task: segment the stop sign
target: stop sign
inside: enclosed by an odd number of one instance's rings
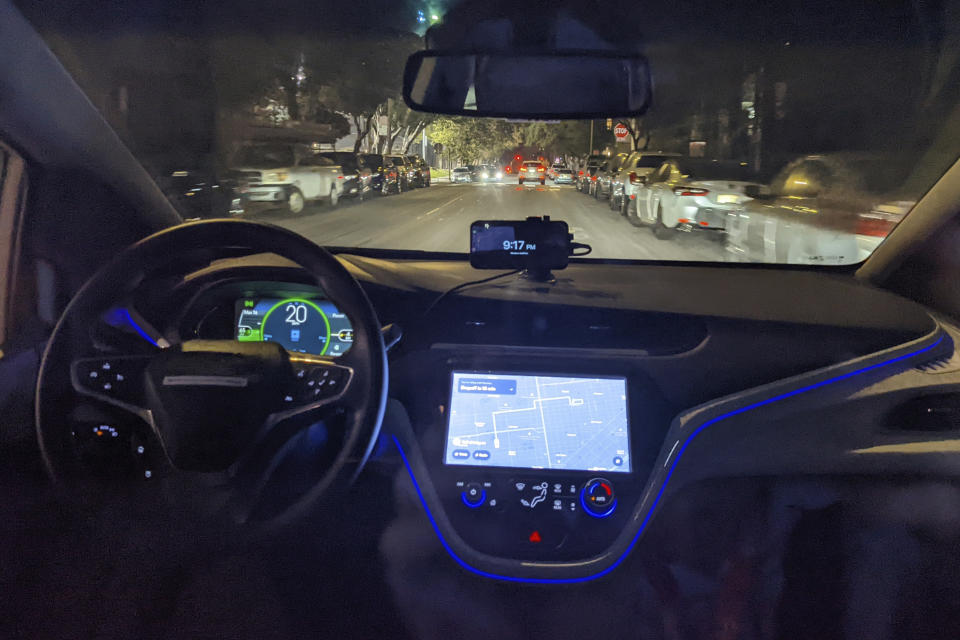
[[[617,123],[613,130],[615,136],[617,140],[621,140],[625,139],[629,135],[628,128],[622,123]]]

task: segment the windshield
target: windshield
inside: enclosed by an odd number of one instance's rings
[[[570,3],[570,12],[582,27],[617,45],[642,46],[654,80],[653,105],[644,117],[549,121],[455,117],[413,112],[400,97],[404,61],[425,46],[423,33],[461,3],[381,2],[361,7],[333,1],[272,3],[226,0],[190,4],[181,2],[59,3],[19,0],[19,6],[185,218],[236,216],[283,225],[330,247],[467,253],[472,220],[546,215],[567,222],[576,239],[593,247],[589,259],[662,260],[846,265],[864,260],[956,159],[960,145],[960,28],[954,3],[894,2],[702,3],[680,6],[630,2]],[[170,174],[212,176],[223,196],[217,199],[182,198],[189,185],[169,180]],[[372,169],[344,181],[323,165]],[[512,91],[538,91],[535,77]],[[535,179],[523,177],[532,165],[545,168]]]

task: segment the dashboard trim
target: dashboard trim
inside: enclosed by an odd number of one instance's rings
[[[641,521],[620,551],[613,550],[619,543],[619,539],[608,551],[579,563],[547,563],[508,561],[511,565],[525,573],[565,570],[588,569],[591,573],[567,577],[544,577],[536,575],[510,575],[485,570],[468,562],[458,554],[444,534],[416,476],[413,465],[397,434],[391,434],[417,495],[438,538],[448,555],[461,567],[478,576],[503,581],[532,584],[576,584],[598,579],[612,572],[629,556],[647,527],[664,496],[668,485],[684,453],[695,438],[709,427],[729,418],[892,365],[909,360],[935,349],[945,341],[946,336],[939,324],[933,332],[917,340],[874,354],[764,386],[768,388],[784,386],[797,380],[830,373],[886,354],[892,356],[877,362],[824,378],[718,414],[699,422],[698,426],[680,424],[683,414],[675,419],[671,432],[675,434],[678,430],[689,431],[686,437],[665,439],[661,452],[670,440],[674,440],[659,470],[654,472],[648,481],[648,486],[633,515],[632,522]],[[714,407],[738,401],[738,396],[716,401]],[[476,556],[487,557],[479,552],[472,551]],[[657,478],[669,465],[662,479]],[[917,347],[905,353],[901,350]],[[698,410],[709,409],[709,404]],[[410,449],[418,446],[413,442]],[[427,474],[426,481],[431,482]]]

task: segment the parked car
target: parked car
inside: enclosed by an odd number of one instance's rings
[[[468,183],[473,181],[472,172],[469,167],[459,167],[452,170],[450,174],[450,181],[456,183]]]
[[[275,143],[256,143],[241,148],[234,161],[229,177],[236,179],[245,202],[281,205],[286,207],[289,212],[298,214],[303,211],[308,201],[326,200],[333,206],[337,205],[342,194],[344,178],[340,166],[333,161],[312,151],[307,146]]]
[[[573,170],[566,168],[556,169],[554,180],[554,184],[558,185],[563,184],[574,184],[575,178]]]
[[[341,197],[360,197],[362,194],[362,163],[358,154],[353,152],[345,151],[337,152],[321,152],[318,155],[329,159],[341,167],[343,178],[343,185]]]
[[[726,229],[728,215],[741,208],[742,204],[751,199],[746,192],[751,188],[755,192],[763,186],[759,182],[747,180],[747,168],[738,163],[702,162],[692,161],[681,158],[669,158],[648,179],[635,201],[636,207],[634,215],[628,217],[634,224],[652,226],[654,234],[658,239],[667,239],[680,230],[700,230],[721,233]]]
[[[589,167],[586,176],[587,180],[586,185],[586,193],[590,196],[597,198],[597,188],[599,176],[608,169],[611,161],[608,159],[603,159],[600,163]]]
[[[408,187],[412,189],[424,186],[424,180],[422,166],[420,159],[414,155],[403,155],[405,163],[405,173]]]
[[[416,186],[421,187],[429,187],[431,184],[431,169],[429,164],[421,158],[417,156],[410,156],[413,160],[417,167],[418,173],[418,182]]]
[[[597,173],[597,178],[594,189],[594,197],[599,200],[606,200],[610,198],[617,185],[616,184],[620,171],[626,162],[630,154],[626,153],[618,153],[607,161]]]
[[[614,179],[610,200],[611,209],[618,209],[623,216],[627,216],[629,206],[634,205],[638,193],[645,184],[648,175],[660,167],[668,158],[678,158],[679,154],[643,151],[635,151],[623,162],[617,175]]]
[[[545,167],[538,161],[525,161],[521,167],[518,178],[521,185],[528,181],[538,181],[542,186],[546,182]]]
[[[854,153],[803,156],[786,165],[773,179],[768,187],[747,191],[754,199],[743,203],[728,220],[726,248],[737,259],[750,262],[775,260],[814,264],[847,264],[866,259],[915,203],[896,190],[904,177],[897,172],[903,170],[879,155]]]
[[[361,164],[361,192],[362,196],[374,193],[378,193],[385,196],[389,191],[386,187],[390,184],[387,178],[388,169],[385,166],[384,157],[380,154],[365,153],[359,155],[359,160]]]
[[[411,170],[405,157],[401,155],[384,155],[384,165],[387,171],[387,181],[385,186],[386,192],[393,193],[401,193],[410,189],[411,185],[408,173]]]
[[[576,185],[578,191],[586,193],[590,192],[591,177],[594,176],[599,166],[605,162],[606,156],[597,154],[589,156],[578,172]]]
[[[211,170],[178,168],[166,168],[153,178],[161,190],[176,208],[184,220],[215,218],[237,216],[244,213],[243,201],[235,181],[228,179],[219,179]]]

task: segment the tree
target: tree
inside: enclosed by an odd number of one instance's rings
[[[527,125],[522,129],[523,145],[541,149],[551,156],[581,156],[590,151],[590,121],[576,121],[570,120],[557,123],[536,122]],[[612,134],[599,126],[594,126],[594,146],[598,148],[605,146],[613,142]]]
[[[465,163],[474,163],[487,159],[499,157],[503,152],[516,146],[515,134],[516,126],[499,120],[480,118],[454,117],[440,117],[433,122],[429,134],[431,141],[442,144],[446,154],[450,157]]]
[[[391,153],[395,148],[406,154],[415,140],[419,138],[426,127],[436,119],[436,115],[411,110],[399,100],[394,100],[390,120],[390,130],[386,136],[386,152]]]
[[[419,40],[411,34],[390,33],[335,41],[323,60],[334,67],[329,74],[328,89],[335,95],[328,107],[349,115],[357,132],[354,151],[359,151],[365,139],[371,134],[376,117],[385,113],[385,103],[389,98],[399,98],[401,81],[406,58],[419,47]]]

